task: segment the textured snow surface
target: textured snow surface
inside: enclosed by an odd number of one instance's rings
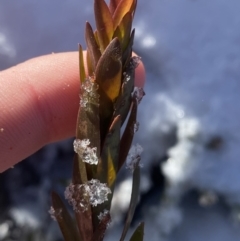
[[[196,211],[185,206],[181,207],[187,214],[178,209],[178,203],[187,189],[194,188],[215,192],[234,207],[240,204],[240,110],[239,106],[240,96],[240,0],[235,0],[139,0],[135,23],[136,33],[135,50],[141,55],[147,69],[147,81],[145,89],[146,95],[141,103],[139,116],[140,128],[137,134],[136,143],[140,143],[144,149],[142,160],[146,169],[153,157],[161,157],[168,153],[169,160],[162,164],[162,169],[170,184],[165,194],[170,201],[168,220],[173,227],[168,227],[168,233],[174,230],[174,225],[183,228],[181,232],[176,228],[175,240],[197,241],[202,240],[215,240],[228,241],[240,239],[240,234],[234,228],[232,220],[227,218],[222,208],[210,209],[206,212]],[[55,0],[31,1],[27,0],[15,1],[0,2],[0,70],[36,56],[55,52],[76,51],[78,42],[84,44],[84,27],[86,19],[93,24],[92,1],[82,0]],[[146,231],[146,240],[155,240],[151,235],[153,226],[146,224],[151,232]],[[167,213],[160,210],[159,218],[166,218]],[[206,219],[213,220],[208,222],[200,221]]]

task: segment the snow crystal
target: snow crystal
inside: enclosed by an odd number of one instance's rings
[[[137,56],[133,56],[130,61],[130,63],[131,67],[135,69],[135,67],[136,69],[139,64],[141,60],[141,57]]]
[[[134,89],[132,93],[132,97],[137,99],[138,105],[140,103],[142,99],[145,94],[145,93],[143,89],[144,88],[138,87],[134,87]]]
[[[87,95],[84,93],[83,92],[80,96],[80,106],[82,107],[86,107],[88,102],[88,95]]]
[[[49,209],[49,214],[50,214],[52,219],[55,221],[57,221],[58,218],[62,218],[62,209],[55,210],[51,205],[50,211]]]
[[[108,186],[104,183],[100,183],[100,181],[95,179],[91,179],[86,185],[85,183],[85,188],[88,193],[90,197],[90,202],[92,206],[97,206],[97,205],[102,203],[108,200],[108,194],[112,193]]]
[[[84,82],[82,84],[82,89],[89,93],[96,92],[98,88],[98,84],[97,84],[93,82],[91,77],[87,77],[89,78],[86,78]]]
[[[87,105],[87,103],[92,102],[92,101],[98,104],[99,104],[99,93],[98,95],[97,91],[99,87],[97,83],[94,83],[91,77],[87,77],[83,83],[82,83],[81,87],[80,104],[81,107],[86,107]]]
[[[108,200],[108,196],[111,192],[111,191],[107,186],[105,183],[100,183],[100,181],[95,179],[93,179],[84,184],[73,184],[71,183],[66,189],[64,195],[65,193],[65,198],[68,200],[69,204],[73,206],[73,210],[77,212],[82,211],[84,211],[83,212],[87,210],[89,204],[93,206],[96,206]]]
[[[97,148],[96,147],[90,148],[92,147],[89,147],[90,142],[89,139],[79,140],[81,139],[77,139],[73,141],[74,151],[79,155],[83,162],[90,163],[88,164],[93,164],[97,165],[98,163],[98,158],[96,152],[97,152]]]
[[[108,220],[107,224],[106,222],[106,228],[110,228],[109,227],[111,223],[111,219],[109,210],[104,209],[102,213],[101,211],[99,215],[98,214],[98,219],[99,219],[101,223],[102,219],[104,223],[104,219],[107,218],[106,220]],[[107,219],[110,218],[109,220]],[[110,217],[107,217],[108,216]]]
[[[88,206],[88,193],[86,192],[84,184],[76,184],[70,183],[67,187],[64,193],[65,197],[68,201],[71,206],[72,206],[74,211],[77,212],[83,211],[81,212],[83,212],[87,210]]]
[[[139,122],[136,121],[134,124],[133,130],[135,134],[137,131],[138,131],[140,123],[139,125]]]

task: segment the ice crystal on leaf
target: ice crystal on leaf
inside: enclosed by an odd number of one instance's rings
[[[137,56],[133,56],[130,61],[131,67],[135,69],[136,68],[137,68],[140,63],[141,59],[141,57]]]
[[[97,149],[96,147],[92,147],[94,148],[89,147],[90,142],[89,139],[85,139],[81,140],[79,139],[75,139],[73,143],[74,150],[79,156],[82,160],[82,161],[90,164],[94,164],[97,165],[98,163],[98,158],[96,152],[97,154]]]
[[[83,107],[87,107],[87,103],[92,102],[96,102],[98,105],[99,99],[99,93],[98,95],[97,91],[99,87],[98,84],[94,83],[91,77],[87,77],[83,83],[82,82],[81,89],[80,102],[80,106]]]
[[[97,206],[97,205],[102,203],[108,200],[108,194],[112,193],[111,192],[110,188],[104,183],[100,183],[100,181],[96,179],[91,179],[93,180],[88,181],[88,183],[83,185],[85,185],[85,188],[89,195],[90,199],[90,204],[93,206]]]
[[[51,205],[50,211],[49,209],[49,213],[51,217],[54,221],[57,221],[58,218],[62,218],[61,214],[62,216],[62,209],[55,210]]]
[[[65,193],[65,198],[68,200],[69,204],[73,206],[74,211],[78,212],[87,210],[89,204],[93,206],[96,206],[108,200],[108,194],[112,193],[111,192],[111,191],[107,186],[105,183],[100,183],[100,181],[95,179],[93,179],[84,184],[72,184],[72,183],[66,188]]]
[[[107,228],[109,227],[111,223],[111,219],[109,210],[104,209],[102,213],[101,211],[99,215],[98,216],[98,220],[99,218],[100,222],[106,222],[106,228]],[[107,219],[107,223],[106,221]]]
[[[138,130],[139,128],[139,124],[140,125],[138,121],[137,120],[134,124],[133,131],[135,134]]]
[[[72,206],[74,211],[78,212],[82,211],[83,212],[87,210],[88,206],[88,193],[86,193],[84,184],[75,184],[75,186],[72,182],[66,189],[64,193],[65,197],[68,201],[71,206]]]
[[[138,144],[135,145],[133,145],[130,149],[129,153],[127,157],[126,164],[126,168],[132,170],[134,170],[137,165],[142,166],[140,165],[139,164],[141,158],[141,154],[143,150],[143,148]]]
[[[80,106],[82,107],[86,107],[88,102],[88,93],[87,95],[84,91],[81,96],[80,94]]]
[[[105,216],[109,214],[109,210],[104,209],[102,213],[101,211],[99,215],[98,214],[98,219],[101,221]]]
[[[132,93],[132,98],[136,98],[136,99],[138,103],[139,104],[144,96],[145,94],[144,90],[142,89],[144,88],[138,87],[134,87],[134,89]]]

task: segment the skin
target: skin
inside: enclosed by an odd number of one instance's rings
[[[50,143],[68,138],[74,136],[79,104],[79,93],[80,83],[79,81],[78,52],[68,52],[43,56],[32,59],[4,71],[0,72],[0,172],[4,171],[35,152],[45,145]],[[143,87],[145,80],[145,72],[143,64],[141,62],[136,71],[136,86]]]

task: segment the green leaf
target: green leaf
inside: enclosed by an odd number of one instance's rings
[[[122,20],[126,13],[130,11],[134,3],[134,0],[122,0],[118,5],[113,15],[113,29],[115,30]]]
[[[101,52],[105,52],[104,51],[110,42],[112,38],[113,34],[113,22],[111,14],[107,5],[104,0],[95,0],[94,3],[94,8],[96,25],[97,29]]]
[[[119,25],[115,30],[113,36],[113,38],[118,38],[121,43],[122,41],[122,34],[120,30]]]
[[[142,221],[135,230],[129,241],[143,241],[144,233],[144,224]]]
[[[126,65],[127,66],[132,55],[132,48],[134,40],[135,33],[135,29],[133,29],[131,33],[131,35],[128,43],[126,48],[123,53],[123,58],[122,62],[123,64],[123,68],[124,70]]]
[[[132,192],[131,197],[129,208],[127,215],[127,216],[122,234],[120,241],[124,241],[125,238],[128,230],[130,226],[133,216],[138,200],[139,189],[140,183],[140,173],[139,162],[137,162],[133,174]]]
[[[122,124],[123,124],[129,112],[132,101],[131,93],[132,93],[134,88],[135,70],[132,66],[132,65],[131,61],[130,61],[124,71],[125,74],[123,78],[123,84],[122,82],[121,92],[114,106],[115,111],[113,116],[115,117],[118,115],[120,115],[122,120]]]
[[[90,58],[90,52],[87,48],[86,56],[87,62],[88,74],[89,76],[93,76],[94,74],[94,69],[93,64]]]
[[[93,234],[92,219],[92,212],[90,204],[89,204],[85,211],[83,211],[79,210],[79,212],[75,212],[75,215],[79,232],[81,237],[81,241],[90,241]],[[85,163],[80,160],[77,154],[76,153],[74,157],[73,170],[73,176],[72,181],[73,185],[86,183],[88,181],[87,179]]]
[[[80,79],[81,84],[84,80],[85,81],[86,76],[85,72],[84,63],[83,52],[82,47],[79,43],[79,63]]]
[[[117,7],[121,0],[110,0],[109,7],[111,14],[113,15]]]
[[[114,183],[115,183],[118,166],[119,154],[120,139],[121,117],[117,116],[113,121],[110,127],[104,143],[103,149],[101,154],[101,158],[98,165],[98,179],[103,183],[107,183],[108,187],[113,191]]]
[[[111,202],[114,190],[114,186],[115,184],[118,167],[117,168],[119,155],[120,136],[121,120],[120,116],[117,116],[113,121],[110,127],[106,137],[101,155],[101,158],[98,164],[98,168],[97,172],[98,174],[97,179],[102,183],[106,183],[109,188],[110,188],[112,192],[108,197],[108,201],[106,201],[102,204],[97,206],[98,207],[93,207],[93,216],[97,217],[98,214],[105,209],[110,211]],[[95,227],[97,222],[98,224],[98,219],[95,218],[93,222]]]
[[[102,241],[105,234],[105,232],[111,220],[110,214],[109,213],[103,217],[96,229],[93,235],[92,241]]]
[[[137,106],[138,108],[137,100],[135,99],[133,99],[132,104],[132,108],[131,113],[129,117],[128,122],[125,129],[121,139],[120,146],[120,152],[119,157],[118,169],[119,171],[125,161],[132,143],[133,138],[134,134],[134,126],[136,122],[137,114]]]
[[[133,3],[130,9],[131,14],[132,12],[132,17],[134,18],[135,13],[137,6],[137,0],[133,0]]]
[[[85,37],[88,50],[90,58],[93,68],[94,69],[96,68],[98,61],[101,55],[101,53],[100,51],[94,35],[91,25],[87,22],[86,21],[85,33]]]
[[[99,97],[97,91],[96,93],[92,93],[88,97],[88,101],[85,108],[80,106],[80,107],[78,115],[77,132],[77,139],[83,140],[84,139],[89,139],[91,144],[88,146],[92,148],[95,147],[97,148],[97,155],[100,159],[100,129],[99,108]],[[85,164],[87,169],[87,174],[88,180],[89,180],[95,177],[97,168],[96,165]]]
[[[119,27],[121,34],[122,37],[121,44],[123,51],[127,46],[127,45],[129,42],[132,25],[132,22],[133,18],[131,13],[129,12],[127,12],[123,18],[119,25]]]
[[[77,229],[75,223],[74,223],[72,218],[64,204],[58,194],[54,192],[52,192],[52,205],[55,212],[59,212],[59,215],[55,215],[55,217],[58,223],[65,240],[66,241],[84,241],[82,238],[81,240]]]
[[[122,65],[122,53],[120,43],[118,39],[114,38],[110,43],[100,58],[96,68],[96,81],[99,85],[100,87],[113,102],[116,99],[119,94],[120,89],[121,85]]]

